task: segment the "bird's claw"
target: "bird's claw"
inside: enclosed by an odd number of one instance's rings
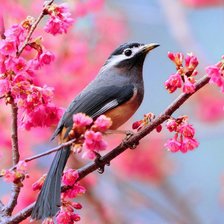
[[[125,139],[126,140],[127,140],[132,137],[135,133],[133,131],[129,130],[127,131],[125,131],[126,136]]]
[[[109,166],[110,164],[110,162],[104,163],[106,162],[102,161],[102,157],[98,152],[94,152],[96,156],[95,160],[94,161],[97,166],[98,167],[97,172],[101,174],[104,173],[105,167],[105,165]]]
[[[127,131],[126,132],[126,136],[124,140],[123,139],[123,144],[125,144],[128,148],[133,149],[135,149],[139,144],[139,142],[131,143],[133,144],[128,144],[127,141],[128,140],[135,134],[133,131],[129,130]]]

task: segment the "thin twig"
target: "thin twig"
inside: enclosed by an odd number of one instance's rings
[[[123,141],[120,145],[115,148],[102,157],[100,159],[100,163],[95,161],[91,162],[78,170],[79,176],[78,181],[82,179],[89,174],[98,169],[103,165],[109,164],[111,161],[123,152],[140,141],[143,138],[154,130],[157,126],[161,124],[169,118],[189,97],[195,93],[209,82],[209,77],[205,76],[204,75],[197,83],[195,87],[195,91],[196,92],[187,94],[185,93],[181,94],[174,102],[170,104],[164,112],[148,125],[140,131],[132,136],[128,139]],[[32,209],[34,205],[34,202],[33,204],[25,208],[20,212],[10,218],[10,220],[6,221],[5,224],[14,224],[18,223],[18,220],[21,221],[25,219],[31,215]],[[62,191],[66,191],[69,187],[62,187]]]
[[[4,95],[2,96],[0,96],[0,99],[2,99],[6,96]]]
[[[17,125],[18,119],[18,108],[16,104],[17,103],[12,102],[11,106],[12,116],[11,132],[12,150],[12,164],[15,166],[19,161],[20,157],[18,143],[18,123]]]
[[[57,146],[57,147],[52,148],[45,152],[37,154],[31,157],[29,157],[23,160],[25,162],[29,162],[35,159],[37,159],[53,153],[62,149],[63,147],[71,145],[77,140],[75,139],[73,139],[69,141]],[[16,169],[16,165],[10,168],[9,169],[10,171]],[[5,175],[1,175],[0,173],[0,177],[2,177]]]
[[[0,33],[1,39],[5,39],[5,35],[4,34],[5,32],[5,28],[4,21],[2,13],[0,13]]]
[[[48,2],[44,7],[44,8],[41,13],[36,20],[32,25],[26,38],[23,44],[20,49],[19,49],[17,53],[17,57],[19,57],[25,48],[29,43],[31,37],[38,24],[39,24],[41,20],[46,14],[46,8],[54,2],[54,0],[52,0]]]
[[[31,215],[32,210],[35,204],[36,203],[32,203],[21,211],[16,214],[8,219],[5,223],[1,223],[4,224],[17,224],[24,220]]]
[[[25,162],[28,162],[38,158],[40,158],[44,156],[48,155],[54,152],[58,151],[64,147],[67,146],[72,145],[76,140],[77,139],[73,139],[69,141],[57,146],[58,147],[55,147],[47,151],[36,155],[28,158],[24,159]]]
[[[18,143],[18,123],[17,125],[18,119],[18,108],[15,102],[12,102],[11,106],[12,116],[11,132],[12,150],[12,163],[15,167],[19,161],[20,157]],[[17,203],[18,195],[19,197],[20,189],[21,187],[17,184],[13,184],[11,191],[11,195],[10,200],[4,209],[3,209],[5,214],[9,216],[11,215]]]

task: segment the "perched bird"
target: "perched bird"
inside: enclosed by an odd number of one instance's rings
[[[143,76],[142,78],[143,64],[147,53],[160,45],[154,43],[150,44],[130,43],[125,43],[117,48],[110,56],[100,70],[96,77],[71,103],[62,117],[52,137],[53,140],[58,135],[62,142],[69,141],[69,133],[73,125],[73,115],[80,112],[84,113],[94,119],[103,114],[111,118],[112,122],[111,130],[116,129],[128,120],[133,115],[140,105],[143,99],[144,93]],[[45,181],[37,200],[31,215],[32,219],[37,220],[52,217],[57,213],[60,207],[61,179],[62,174],[70,153],[70,147],[66,146],[61,150],[56,153]]]

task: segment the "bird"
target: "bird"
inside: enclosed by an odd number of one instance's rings
[[[150,51],[159,46],[159,44],[155,43],[146,44],[135,42],[125,43],[121,45],[113,51],[100,70],[94,80],[89,83],[74,99],[65,111],[56,128],[51,139],[52,140],[57,136],[61,139],[61,143],[69,140],[69,132],[71,131],[73,124],[73,115],[80,112],[89,116],[94,119],[103,114],[112,119],[112,123],[111,130],[116,130],[132,116],[141,104],[144,96],[143,66],[146,56]],[[32,220],[42,220],[49,217],[54,217],[59,210],[60,209],[61,179],[65,166],[70,154],[70,146],[65,146],[59,151],[57,151],[35,204],[31,216]]]

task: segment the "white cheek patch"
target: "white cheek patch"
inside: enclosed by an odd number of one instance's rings
[[[115,55],[113,56],[108,60],[107,60],[106,64],[101,68],[100,73],[103,72],[108,69],[115,66],[116,65],[122,61],[126,59],[128,59],[126,58],[128,57],[123,54],[119,55]]]
[[[140,47],[135,47],[131,48],[132,52],[133,53],[129,56],[127,56],[123,53],[119,55],[114,55],[108,60],[107,61],[105,65],[101,68],[100,73],[104,72],[105,70],[110,69],[110,68],[115,66],[121,62],[129,58],[131,58],[137,53],[142,50],[142,48],[145,46],[138,46]]]

